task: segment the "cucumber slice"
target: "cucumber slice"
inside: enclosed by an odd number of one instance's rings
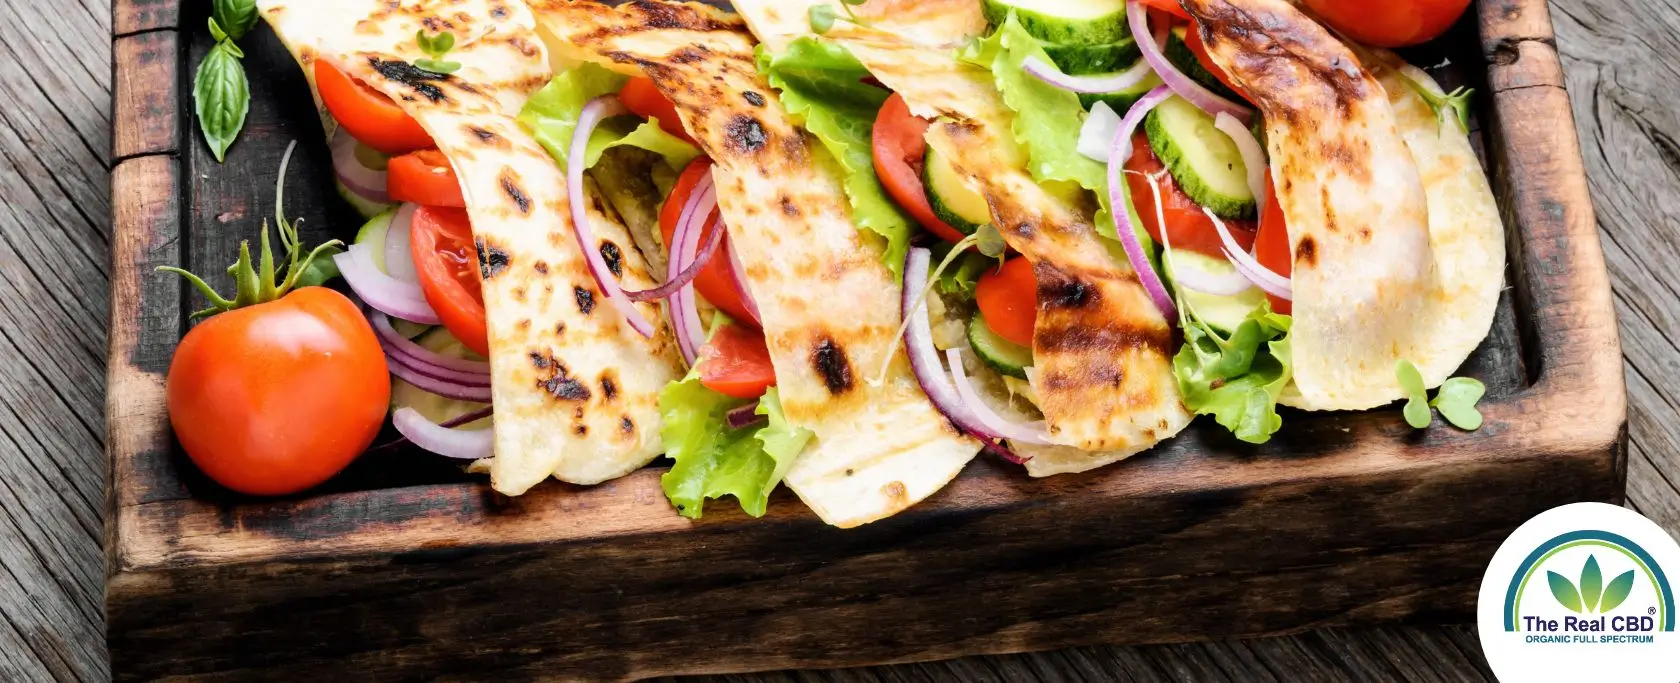
[[[1266,305],[1265,293],[1257,288],[1250,288],[1234,295],[1220,295],[1203,293],[1186,288],[1178,288],[1175,283],[1175,291],[1203,322],[1223,333],[1230,334],[1256,310]],[[1237,273],[1236,268],[1225,259],[1183,249],[1174,248],[1163,262],[1186,267],[1193,267],[1206,273],[1220,275]],[[1169,279],[1173,274],[1168,266]]]
[[[429,420],[440,423],[483,409],[486,404],[448,399],[425,391],[401,379],[393,378],[391,393],[392,410],[407,407],[413,408]],[[443,327],[437,327],[414,340],[420,345],[436,353],[450,357],[477,360],[485,360],[465,347]],[[465,429],[489,428],[492,418],[487,417],[461,426]]]
[[[982,226],[990,222],[989,206],[983,196],[968,184],[933,147],[929,146],[924,157],[923,182],[930,205],[938,218],[966,235],[972,234]]]
[[[1257,215],[1256,199],[1247,182],[1246,167],[1236,144],[1223,132],[1214,127],[1214,117],[1180,97],[1174,95],[1149,112],[1144,124],[1151,147],[1169,169],[1182,190],[1193,200],[1225,219],[1254,219]]]
[[[1242,98],[1221,82],[1213,73],[1208,70],[1189,48],[1185,37],[1189,26],[1178,26],[1171,29],[1166,45],[1163,51],[1168,60],[1184,74],[1199,84],[1213,92],[1232,101],[1241,102]]]
[[[1118,42],[1130,34],[1125,18],[1125,0],[983,0],[982,9],[987,20],[995,26],[1002,25],[1013,11],[1025,31],[1039,39],[1050,43],[1095,45]]]
[[[349,190],[343,183],[335,178],[335,187],[339,196],[352,206],[362,218],[372,218],[383,212],[392,208],[395,204],[382,204],[370,201]]]
[[[1141,57],[1141,52],[1135,41],[1129,37],[1117,42],[1093,45],[1047,43],[1042,46],[1054,64],[1063,72],[1070,75],[1102,74],[1121,70],[1128,67]]]
[[[1139,100],[1151,90],[1164,83],[1157,73],[1151,72],[1142,81],[1131,88],[1115,92],[1098,94],[1083,93],[1078,95],[1082,105],[1089,111],[1099,101],[1107,103],[1114,111],[1123,115]],[[1131,66],[1125,65],[1115,70],[1122,70]]]
[[[369,253],[374,263],[381,271],[385,272],[384,254],[385,250],[384,245],[389,228],[394,216],[396,209],[392,207],[378,213],[370,218],[359,230],[354,240],[354,244],[366,244],[370,246]]]
[[[970,321],[967,332],[968,341],[978,357],[990,367],[1005,376],[1026,379],[1026,368],[1031,367],[1033,363],[1032,349],[1014,343],[1001,337],[989,328],[981,315],[977,313]]]

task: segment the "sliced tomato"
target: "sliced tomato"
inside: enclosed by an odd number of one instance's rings
[[[872,132],[873,165],[887,193],[920,224],[943,240],[954,243],[962,239],[964,234],[939,219],[935,214],[927,198],[922,178],[922,173],[926,146],[925,135],[931,123],[913,115],[902,97],[894,92],[879,110]]]
[[[1163,11],[1175,17],[1186,20],[1192,19],[1189,13],[1179,4],[1178,0],[1141,0],[1142,5],[1152,9]]]
[[[1292,273],[1292,262],[1291,247],[1285,218],[1268,173],[1265,200],[1254,250],[1256,258],[1262,266],[1286,278],[1290,278]],[[1292,310],[1291,301],[1269,295],[1273,311],[1284,314],[1290,314]]]
[[[1005,262],[1000,268],[987,272],[978,281],[975,294],[977,305],[988,326],[1000,336],[1018,345],[1031,347],[1036,319],[1037,286],[1033,266],[1024,257],[1016,257]]]
[[[317,89],[326,108],[351,136],[363,144],[389,155],[396,155],[436,146],[429,134],[412,118],[386,96],[345,73],[325,60],[315,59],[314,73]]]
[[[732,397],[744,399],[761,397],[776,381],[765,339],[761,332],[736,324],[728,324],[719,328],[699,352],[700,379],[703,386]]]
[[[1186,249],[1222,258],[1222,241],[1211,220],[1193,200],[1181,190],[1170,173],[1162,173],[1165,166],[1151,149],[1144,133],[1140,132],[1133,137],[1133,151],[1123,168],[1136,173],[1126,173],[1127,184],[1139,219],[1152,238],[1159,244],[1162,240],[1155,210],[1155,198],[1149,181],[1138,173],[1159,177],[1162,205],[1162,213],[1169,230],[1170,241],[1174,249]],[[1250,249],[1255,239],[1254,221],[1224,220],[1234,239],[1243,249]]]
[[[409,202],[429,206],[464,208],[465,203],[459,180],[452,166],[441,152],[435,149],[426,149],[390,158],[388,165],[388,192],[393,202]]]
[[[675,104],[660,91],[651,79],[644,77],[634,77],[629,80],[619,93],[619,97],[626,107],[636,114],[645,118],[657,119],[663,130],[692,144],[696,142],[685,129],[677,112]]]
[[[1186,34],[1186,46],[1206,70],[1212,74],[1230,90],[1248,99],[1244,90],[1236,85],[1227,72],[1211,59],[1197,27],[1192,23]]]
[[[1378,2],[1353,2],[1346,0],[1306,0],[1306,5],[1319,14],[1323,21],[1357,41],[1376,46],[1392,48],[1419,44],[1435,38],[1448,30],[1468,9],[1471,0],[1385,0]]]
[[[754,326],[754,322],[744,302],[744,296],[735,285],[736,280],[733,265],[725,252],[720,248],[696,276],[694,283],[699,294],[712,304],[743,325]],[[660,212],[660,227],[666,246],[671,247],[675,229],[683,207],[700,179],[710,172],[713,163],[706,157],[698,157],[684,169]],[[721,226],[719,214],[714,212],[707,220],[702,229],[701,241],[703,245],[707,235]]]
[[[426,299],[449,331],[467,347],[482,355],[489,354],[485,309],[482,296],[480,269],[470,222],[466,212],[459,208],[423,206],[415,210],[411,233],[411,246],[421,287]]]

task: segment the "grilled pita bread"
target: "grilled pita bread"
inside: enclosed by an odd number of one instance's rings
[[[1405,359],[1417,365],[1429,386],[1439,385],[1474,349],[1490,328],[1503,274],[1503,232],[1487,182],[1461,129],[1445,127],[1401,78],[1397,57],[1365,65],[1354,51],[1285,0],[1186,0],[1185,7],[1198,18],[1211,57],[1253,96],[1265,117],[1274,184],[1289,226],[1293,248],[1294,383],[1279,402],[1306,409],[1367,409],[1402,398],[1395,364]],[[1408,73],[1431,89],[1439,88],[1421,72],[1408,68]]]
[[[658,392],[679,375],[679,362],[668,329],[645,339],[621,320],[596,287],[571,229],[564,176],[543,149],[522,130],[513,117],[528,97],[552,77],[531,13],[523,5],[501,0],[404,0],[400,2],[359,2],[354,8],[333,0],[267,0],[262,10],[295,51],[329,60],[394,100],[429,132],[460,177],[477,244],[489,332],[496,455],[489,466],[494,489],[515,496],[551,475],[572,483],[591,484],[622,476],[660,454]],[[646,265],[615,213],[591,186],[585,199],[592,228],[630,289],[652,286]],[[447,58],[463,65],[446,77],[415,68],[410,61],[423,56],[414,35],[420,30],[453,32],[457,45]],[[643,304],[643,315],[660,320],[657,306]]]
[[[756,71],[753,41],[738,18],[703,5],[641,2],[611,8],[602,3],[541,0],[531,3],[546,36],[573,58],[587,59],[648,76],[676,105],[684,124],[714,161],[713,176],[732,244],[739,249],[748,285],[758,305],[788,422],[812,430],[815,439],[789,469],[784,481],[826,522],[845,528],[896,514],[940,489],[978,452],[978,442],[958,434],[920,390],[898,348],[899,286],[880,260],[880,246],[865,239],[853,225],[834,161],[788,117],[776,94]],[[892,357],[883,383],[871,377]]]
[[[1182,404],[1171,365],[1172,329],[1126,265],[1113,259],[1091,224],[1096,205],[1077,205],[1042,188],[1030,175],[1009,131],[1013,117],[985,69],[958,61],[954,49],[986,28],[977,2],[938,2],[937,12],[866,4],[863,10],[897,22],[893,30],[841,22],[820,38],[845,46],[877,79],[903,97],[913,113],[926,118],[945,117],[931,128],[927,141],[984,195],[1008,245],[1033,263],[1039,286],[1039,307],[1033,345],[1035,368],[1032,384],[1055,446],[1012,445],[1022,454],[1032,456],[1025,466],[1032,476],[1085,471],[1131,456],[1182,430],[1192,418]],[[767,43],[784,45],[798,35],[811,35],[808,25],[795,22],[819,1],[736,0],[735,5]],[[931,43],[914,42],[917,35]]]

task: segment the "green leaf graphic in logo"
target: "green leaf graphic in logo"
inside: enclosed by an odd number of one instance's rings
[[[1552,571],[1547,571],[1548,580],[1551,591],[1554,597],[1562,606],[1576,613],[1582,612],[1581,598],[1575,586],[1565,577]]]
[[[1579,587],[1584,610],[1590,612],[1597,609],[1603,585],[1601,571],[1595,556],[1590,555],[1585,564],[1579,582]]]
[[[1608,584],[1601,598],[1600,612],[1605,613],[1614,609],[1624,602],[1630,593],[1634,582],[1634,570],[1629,570],[1619,575]]]

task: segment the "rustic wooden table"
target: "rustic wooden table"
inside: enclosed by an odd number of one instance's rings
[[[0,458],[0,681],[103,680],[110,678],[103,638],[101,524],[104,489],[103,423],[109,257],[110,79],[110,12],[107,0],[0,0],[0,356]],[[1629,503],[1673,533],[1680,531],[1680,316],[1680,199],[1680,61],[1664,55],[1680,55],[1680,0],[1553,0],[1553,16],[1602,231],[1622,330],[1630,403]],[[855,670],[727,677],[731,680],[1218,680],[1251,681],[1361,680],[1449,681],[1490,679],[1472,626],[1325,631],[1278,639],[1127,648],[1094,648]]]

